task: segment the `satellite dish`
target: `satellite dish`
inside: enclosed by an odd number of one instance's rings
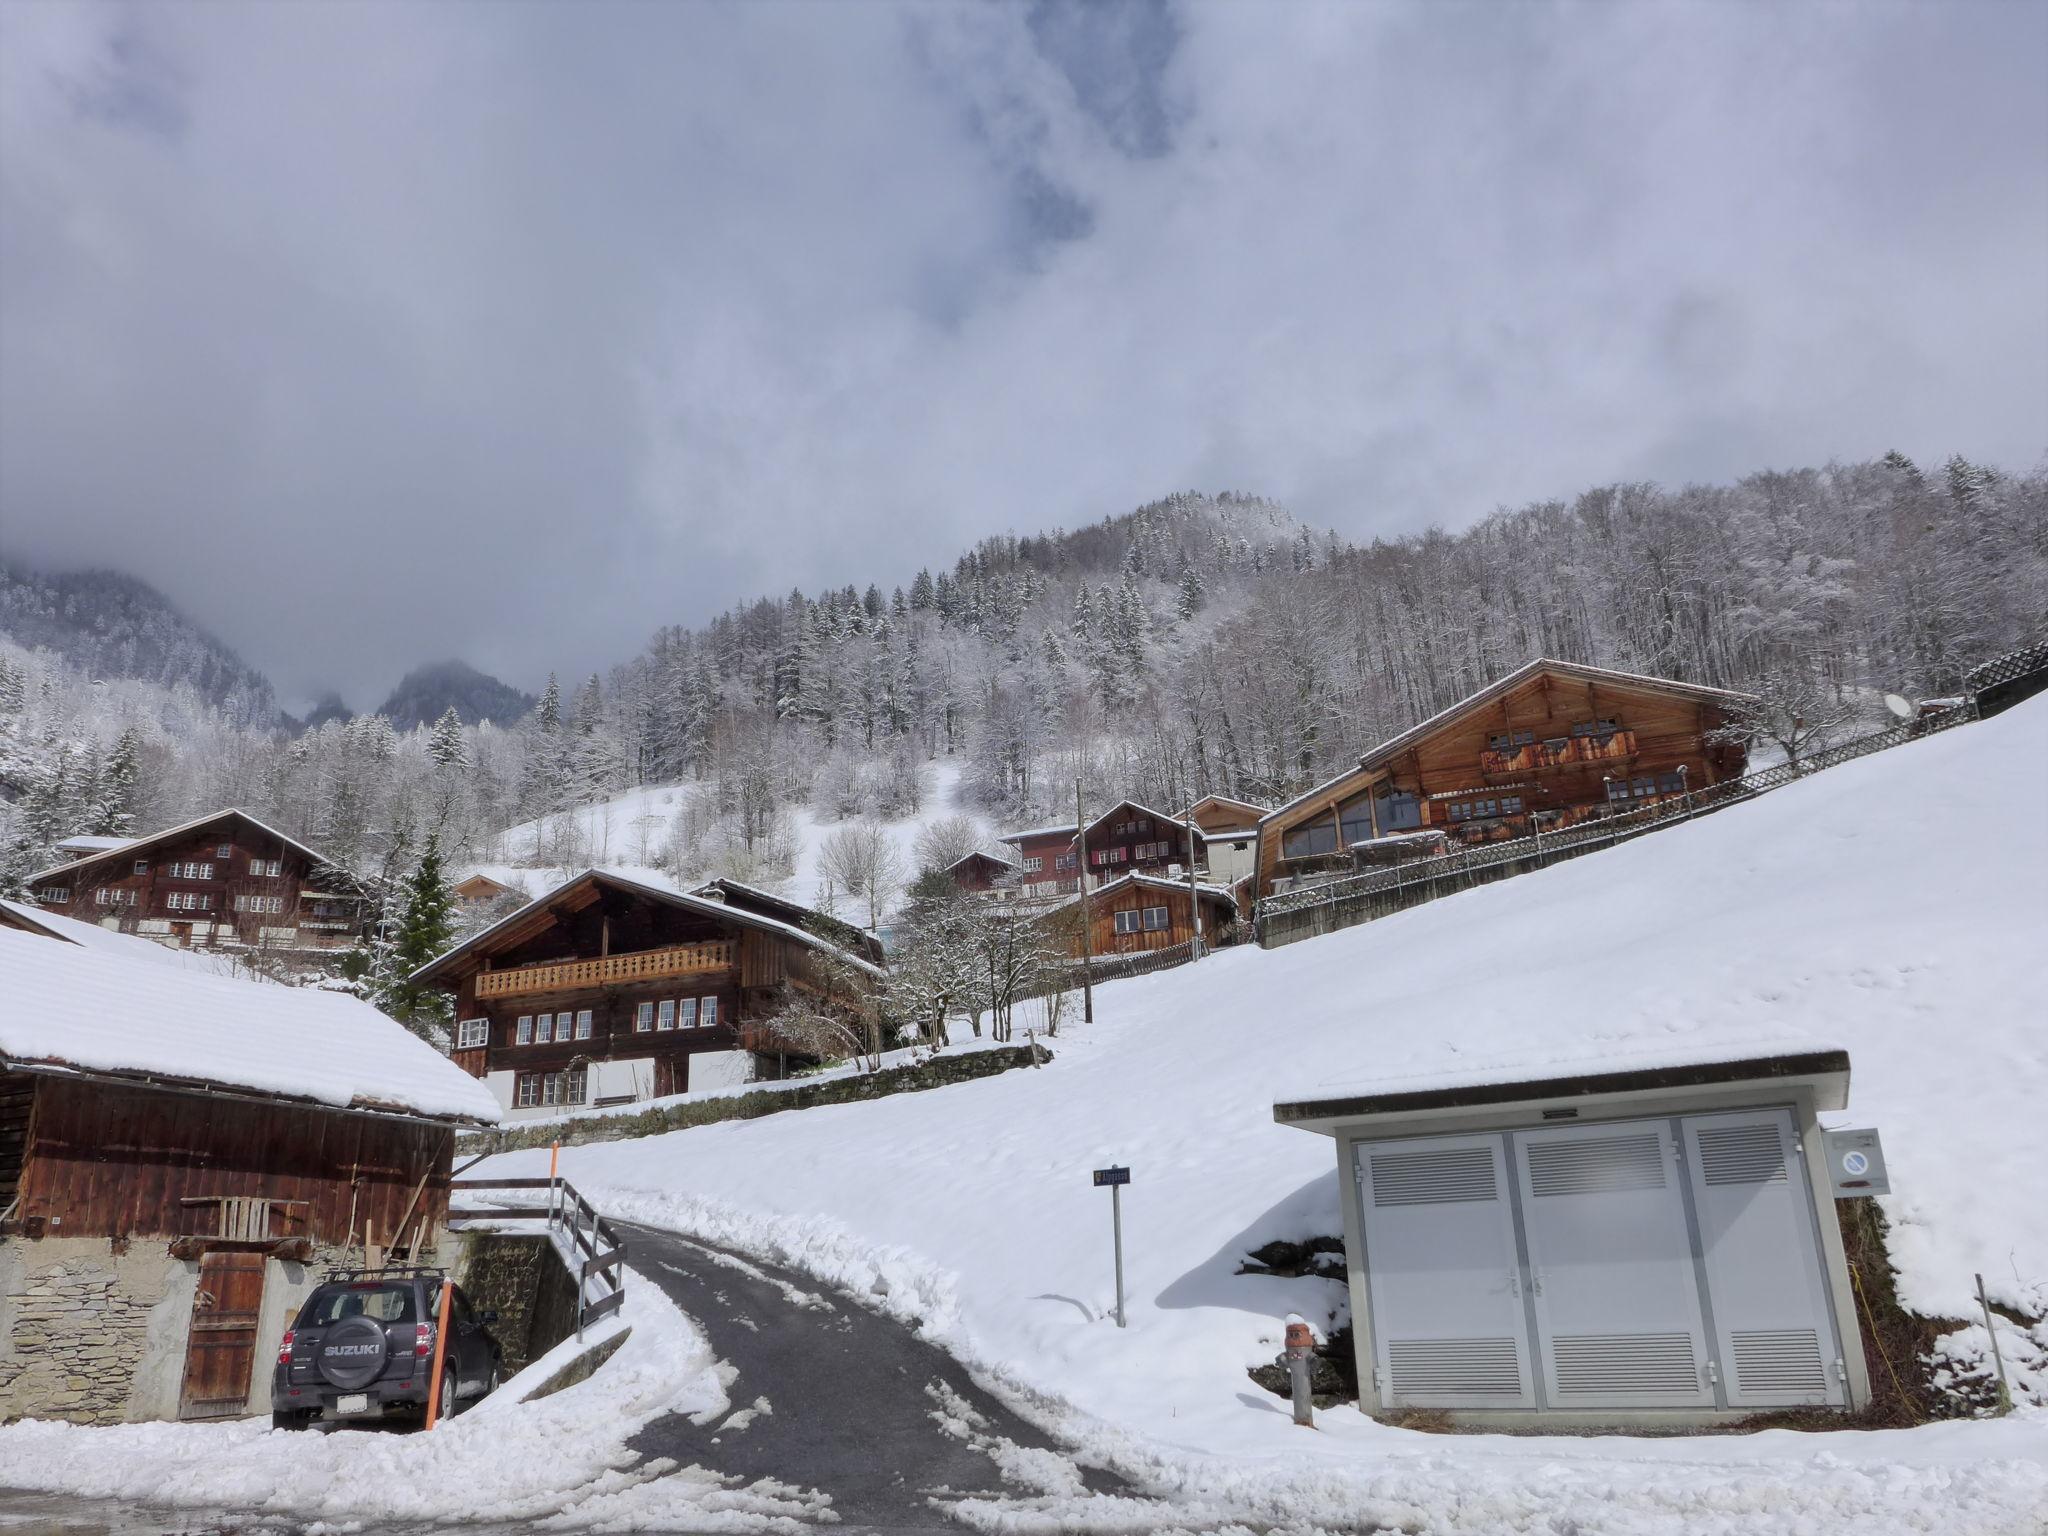
[[[1889,711],[1901,720],[1911,720],[1916,712],[1910,702],[1899,694],[1887,693],[1883,699]]]

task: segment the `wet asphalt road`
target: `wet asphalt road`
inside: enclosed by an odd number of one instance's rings
[[[1025,1501],[1056,1492],[1129,1493],[1114,1475],[1076,1465],[1047,1436],[976,1386],[958,1362],[900,1325],[800,1275],[650,1227],[625,1227],[634,1270],[654,1282],[705,1331],[715,1354],[738,1373],[727,1389],[734,1413],[702,1426],[680,1416],[657,1420],[632,1442],[635,1449],[747,1479],[778,1478],[830,1494],[841,1532],[875,1531],[900,1536],[963,1532],[944,1507],[964,1496]],[[1011,1448],[1055,1453],[1061,1465],[1048,1465],[1048,1458],[1011,1455]],[[732,1427],[733,1420],[762,1397],[769,1407]]]

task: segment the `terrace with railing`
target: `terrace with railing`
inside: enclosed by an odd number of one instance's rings
[[[1528,742],[1510,750],[1487,749],[1481,753],[1481,772],[1488,778],[1517,775],[1576,765],[1627,760],[1638,754],[1638,741],[1634,730],[1617,729],[1596,734],[1576,735]]]
[[[501,971],[485,970],[476,976],[476,996],[483,998],[593,989],[729,969],[735,964],[737,947],[734,940],[723,939],[610,955],[601,958],[525,966]]]

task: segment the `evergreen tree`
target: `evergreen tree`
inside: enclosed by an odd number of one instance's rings
[[[101,773],[96,807],[89,830],[97,836],[123,836],[134,832],[140,789],[140,738],[136,728],[130,727],[122,731]]]
[[[936,608],[936,591],[933,579],[928,569],[921,568],[914,579],[909,594],[909,606],[916,611],[930,611]]]
[[[432,729],[427,748],[429,757],[438,768],[447,771],[463,770],[471,767],[471,759],[461,720],[455,708],[451,703]]]
[[[388,948],[378,956],[372,972],[373,1001],[386,1013],[441,1049],[448,1046],[448,1028],[453,1016],[453,1000],[439,987],[415,985],[411,975],[447,950],[455,935],[454,898],[446,878],[438,836],[430,834],[417,867],[398,887],[399,912],[388,938]]]

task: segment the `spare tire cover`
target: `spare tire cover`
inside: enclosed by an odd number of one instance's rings
[[[321,1378],[335,1387],[353,1390],[367,1385],[378,1378],[386,1361],[387,1341],[383,1326],[369,1317],[359,1315],[341,1320],[327,1331],[318,1345],[314,1364]]]

